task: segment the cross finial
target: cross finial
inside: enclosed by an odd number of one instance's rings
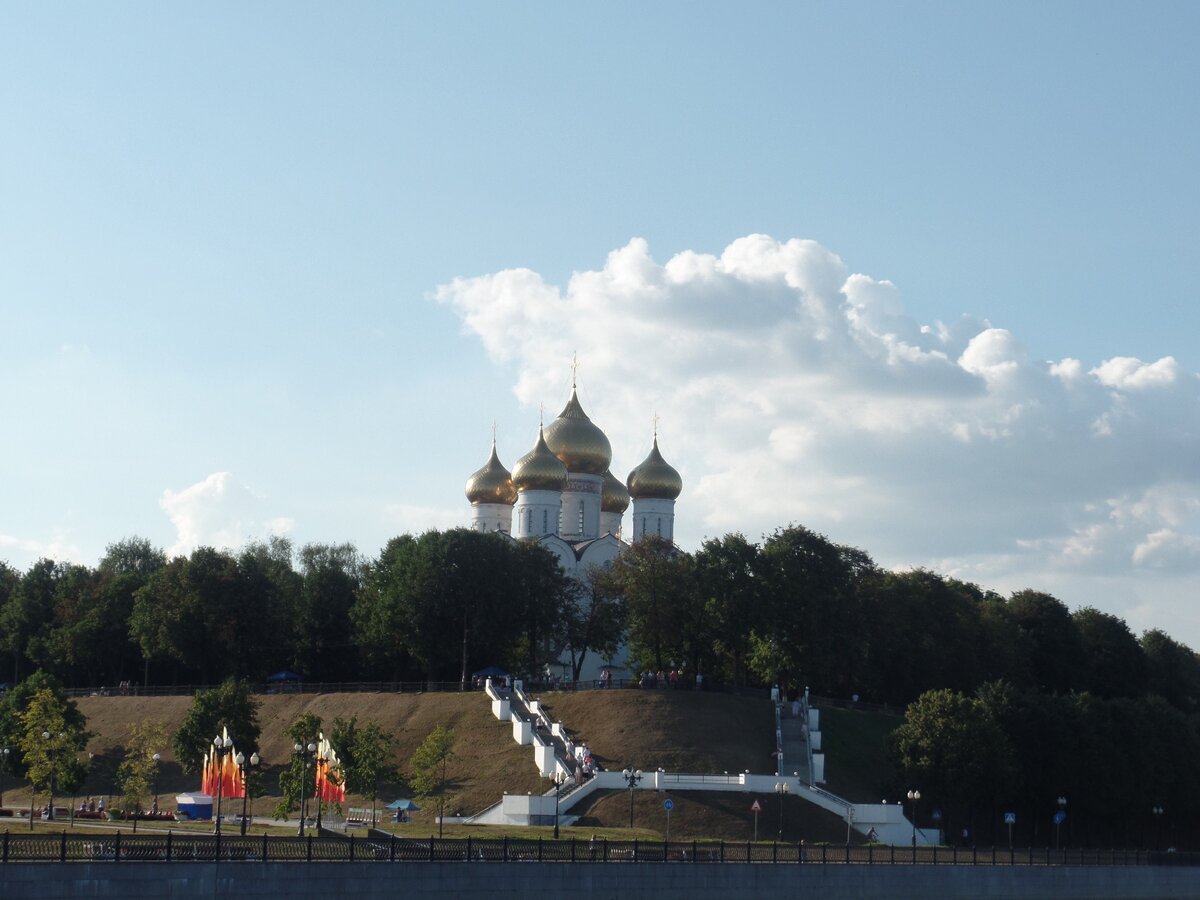
[[[493,447],[496,443],[497,431],[497,427],[496,422],[497,421],[493,420],[492,427],[492,437]]]
[[[578,367],[577,352],[573,352],[571,367],[572,375],[572,385],[573,391],[577,386],[577,371]]]
[[[544,426],[544,402],[539,402],[539,426],[540,428]]]
[[[657,428],[660,418],[656,412],[655,412],[652,419],[653,437],[656,442],[657,436]]]

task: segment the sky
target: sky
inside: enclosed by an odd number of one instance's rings
[[[675,538],[686,550],[735,530],[756,541],[794,522],[861,549],[888,568],[924,567],[1006,593],[1029,587],[1122,616],[1136,634],[1156,626],[1200,648],[1200,302],[1200,220],[1198,7],[1191,3],[391,4],[215,3],[198,6],[120,3],[0,5],[0,559],[23,569],[42,556],[94,564],[110,543],[139,534],[174,554],[284,534],[296,543],[352,541],[370,559],[395,535],[467,523],[464,480],[487,459],[494,422],[501,460],[511,468],[568,398],[574,353],[582,405],[610,438],[621,478],[647,455],[656,415],[661,451],[683,476]]]

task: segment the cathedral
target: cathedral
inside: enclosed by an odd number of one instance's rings
[[[561,414],[547,427],[540,427],[534,447],[517,461],[510,473],[499,460],[494,435],[491,454],[486,464],[467,479],[465,493],[472,506],[471,528],[482,531],[501,531],[516,539],[537,540],[553,552],[566,572],[581,579],[590,567],[610,565],[623,547],[623,518],[632,501],[632,542],[640,541],[647,534],[673,540],[674,504],[682,489],[681,475],[661,457],[656,434],[650,454],[621,482],[611,473],[612,449],[606,434],[583,412],[574,383],[571,396]]]

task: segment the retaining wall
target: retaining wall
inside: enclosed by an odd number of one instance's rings
[[[7,900],[19,898],[146,897],[235,897],[239,899],[352,896],[359,900],[397,896],[444,898],[448,900],[580,896],[632,900],[760,898],[770,900],[808,896],[831,898],[886,897],[890,898],[969,897],[1070,900],[1090,898],[1200,898],[1200,870],[1186,867],[1117,867],[974,868],[970,867],[723,864],[457,863],[245,863],[154,863],[6,864],[0,868],[0,895]]]

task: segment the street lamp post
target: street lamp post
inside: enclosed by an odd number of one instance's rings
[[[5,747],[0,750],[0,809],[3,809],[3,778],[8,766],[10,755],[10,748]]]
[[[301,754],[303,761],[302,778],[300,787],[301,805],[298,834],[303,837],[305,833],[305,827],[307,792],[307,773],[310,763],[317,749],[316,744],[311,742],[306,746],[296,742],[293,748],[296,753]]]
[[[641,770],[632,770],[627,768],[622,771],[622,775],[628,785],[630,794],[630,823],[629,827],[633,828],[634,802],[634,790],[636,786],[643,778],[643,774]]]
[[[1151,810],[1155,820],[1156,826],[1156,851],[1161,850],[1161,827],[1162,817],[1165,811],[1162,805],[1156,804]]]
[[[224,737],[217,735],[212,742],[215,751],[217,784],[217,792],[215,814],[215,832],[218,836],[221,832],[221,806],[224,776],[222,759],[232,750],[234,742],[231,737]]]
[[[1056,837],[1056,850],[1060,849],[1060,833],[1062,821],[1065,819],[1065,808],[1067,804],[1067,798],[1064,796],[1059,796],[1057,799],[1058,812],[1055,817]]]
[[[157,782],[159,767],[161,760],[161,753],[155,752],[151,758],[154,764],[154,770],[152,778],[153,803],[152,810],[156,815],[159,813],[159,797],[157,787]]]
[[[52,821],[54,818],[54,807],[55,779],[55,767],[52,760],[50,775],[50,794],[49,803],[47,809],[48,820]],[[47,731],[43,731],[42,736],[44,740],[49,741],[52,735]],[[50,747],[52,752],[54,747]]]
[[[235,760],[240,770],[243,789],[243,806],[240,825],[240,832],[243,837],[247,834],[247,803],[249,791],[247,776],[247,762],[251,767],[258,766],[260,759],[256,752],[251,755],[248,760],[242,752],[237,753]]]
[[[788,783],[783,781],[775,783],[775,790],[779,799],[779,840],[782,841],[783,837],[784,800],[790,789]]]
[[[555,818],[553,836],[556,841],[560,836],[560,823],[559,806],[562,786],[564,785],[568,777],[565,771],[556,769],[552,776],[555,786]]]
[[[911,805],[912,827],[912,845],[915,851],[917,842],[916,833],[916,812],[917,804],[921,798],[921,792],[917,789],[912,789],[907,792],[907,797]]]

